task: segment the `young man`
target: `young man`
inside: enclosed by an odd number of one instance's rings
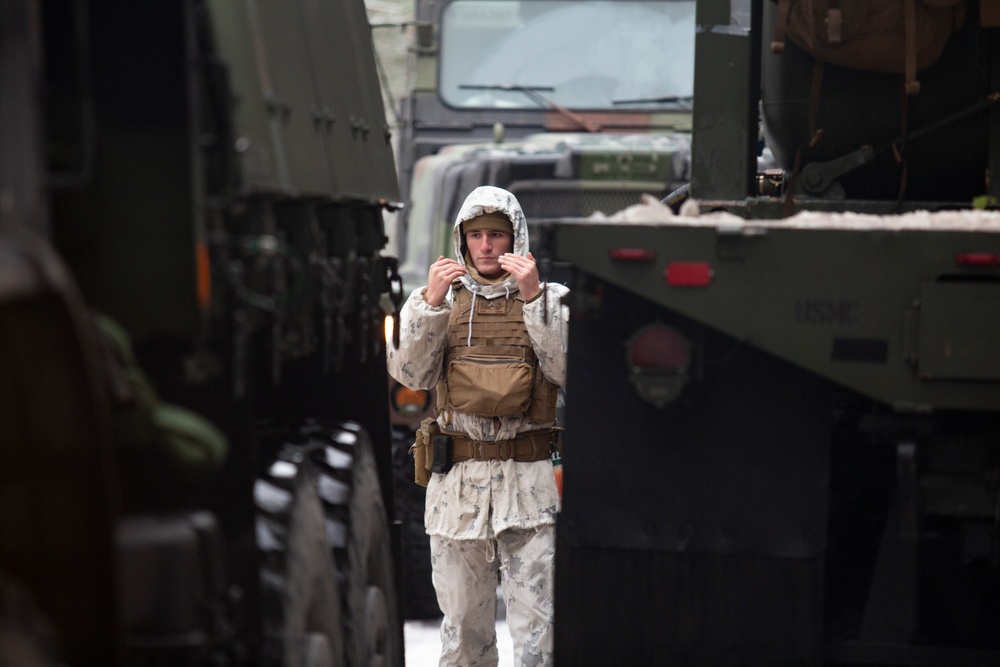
[[[430,537],[433,580],[443,617],[441,667],[496,666],[498,661],[495,632],[497,569],[501,574],[515,665],[552,665],[554,529],[559,501],[550,455],[555,442],[555,413],[557,390],[565,383],[567,314],[560,300],[569,291],[562,285],[540,283],[535,261],[529,250],[525,218],[514,195],[499,188],[483,185],[466,198],[453,227],[456,259],[440,258],[429,268],[428,285],[412,293],[402,309],[400,349],[389,351],[388,370],[395,379],[413,389],[437,389],[438,407],[437,425],[451,444],[445,471],[432,474],[426,490],[425,528]]]

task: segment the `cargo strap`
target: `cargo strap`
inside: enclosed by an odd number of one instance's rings
[[[474,440],[462,434],[446,434],[452,436],[452,463],[469,460],[490,460],[528,462],[547,460],[557,448],[560,429],[552,429],[527,433],[512,439],[492,442]]]

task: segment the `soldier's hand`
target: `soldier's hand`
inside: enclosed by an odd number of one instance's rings
[[[461,264],[454,260],[440,256],[430,267],[428,277],[428,285],[424,294],[425,301],[430,305],[436,307],[442,304],[452,282],[468,272]]]
[[[541,291],[538,272],[534,256],[529,252],[525,257],[511,253],[505,253],[498,258],[500,266],[514,276],[517,281],[519,290],[525,301],[529,301],[539,295]]]

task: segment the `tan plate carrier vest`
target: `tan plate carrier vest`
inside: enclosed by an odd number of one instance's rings
[[[453,286],[454,302],[449,321],[443,376],[437,387],[438,411],[444,408],[487,417],[526,415],[529,420],[541,423],[553,422],[556,417],[557,386],[546,379],[540,369],[523,317],[524,302],[519,293],[512,298],[500,297],[492,299],[475,297],[457,281]],[[471,322],[471,346],[469,316],[474,304],[475,310]]]

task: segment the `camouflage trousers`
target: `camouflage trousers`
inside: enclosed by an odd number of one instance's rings
[[[497,573],[499,569],[506,608],[506,620],[513,642],[515,667],[550,667],[553,663],[553,582],[555,539],[555,525],[546,525],[538,528],[523,530],[511,529],[504,531],[491,540],[454,540],[434,535],[430,537],[433,581],[440,607],[444,615],[441,631],[442,649],[439,667],[496,667],[498,660],[496,636],[496,603]]]

